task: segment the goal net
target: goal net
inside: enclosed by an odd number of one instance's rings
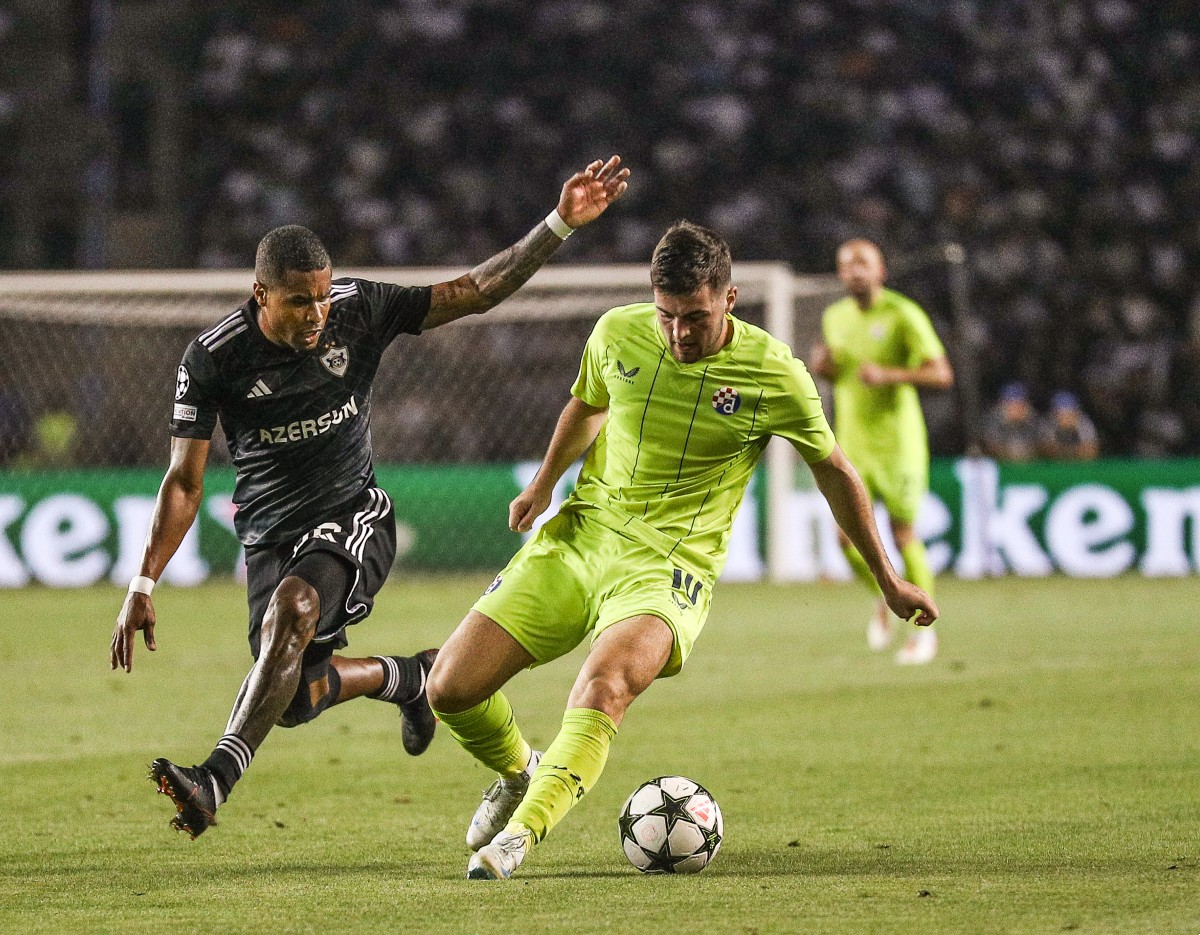
[[[19,555],[28,580],[87,583],[99,573],[120,581],[135,562],[170,445],[167,430],[177,365],[189,340],[249,297],[251,271],[0,274],[0,515],[0,552]],[[394,475],[403,562],[416,569],[492,568],[511,553],[517,538],[504,529],[506,500],[532,475],[575,377],[582,348],[594,320],[610,307],[650,298],[647,268],[641,266],[547,267],[497,309],[415,337],[402,336],[383,358],[373,393],[373,440],[382,483]],[[738,518],[738,548],[730,563],[729,577],[805,578],[821,573],[794,561],[795,523],[810,523],[813,535],[828,535],[828,524],[809,509],[804,472],[787,444],[772,442],[749,503]],[[830,276],[796,276],[785,263],[741,263],[733,270],[739,290],[737,316],[766,328],[805,357],[819,332],[820,310],[840,292]],[[229,459],[220,429],[214,435],[205,519],[228,532],[231,522]],[[175,580],[186,583],[223,570],[220,549],[192,540],[191,559],[172,569]],[[454,279],[461,269],[339,270],[335,272],[410,285]],[[43,573],[32,558],[49,535],[60,571]],[[69,512],[63,497],[92,498],[97,508],[89,521]],[[6,570],[0,553],[0,584],[23,583],[20,570]],[[56,501],[42,517],[46,496]]]

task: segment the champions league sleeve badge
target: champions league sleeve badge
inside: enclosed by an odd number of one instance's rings
[[[185,396],[190,386],[190,376],[187,367],[181,364],[178,368],[177,373],[177,378],[175,390],[175,399],[180,400]]]
[[[330,373],[339,378],[344,377],[349,365],[350,355],[348,346],[334,346],[319,357],[320,362]]]
[[[731,415],[737,412],[741,404],[740,393],[732,387],[725,387],[715,392],[712,398],[712,404],[717,413],[723,415]]]

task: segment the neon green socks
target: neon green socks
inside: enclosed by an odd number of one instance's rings
[[[456,741],[481,763],[501,774],[511,775],[520,772],[528,761],[531,752],[516,724],[511,706],[502,692],[497,692],[479,705],[459,713],[434,712],[438,718],[445,724]]]
[[[607,714],[591,709],[579,708],[565,711],[560,732],[546,751],[530,782],[529,788],[506,831],[530,831],[538,842],[597,781],[605,765],[610,744],[618,730]],[[499,773],[511,775],[520,771],[528,762],[529,748],[516,725],[511,707],[503,694],[498,692],[482,703],[461,713],[435,712],[461,746],[482,763]]]
[[[926,549],[923,542],[919,539],[915,539],[902,549],[901,553],[905,566],[905,578],[931,596],[934,592],[934,577],[928,563]]]
[[[541,841],[549,831],[596,782],[604,769],[611,741],[616,735],[617,729],[611,718],[602,712],[584,707],[565,711],[560,732],[545,752],[532,778],[528,791],[505,830],[509,832],[531,831],[535,842]]]
[[[878,597],[882,596],[878,585],[867,564],[860,553],[853,545],[848,544],[841,549],[855,576],[862,582]]]

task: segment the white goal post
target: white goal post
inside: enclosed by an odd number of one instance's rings
[[[548,266],[539,271],[524,288],[488,314],[466,318],[386,356],[377,381],[376,447],[379,460],[453,462],[526,460],[541,452],[573,376],[591,322],[610,307],[650,298],[646,265]],[[0,356],[0,388],[14,389],[35,409],[67,405],[69,400],[96,392],[104,401],[85,408],[77,464],[97,466],[162,464],[166,422],[156,413],[184,346],[199,329],[220,319],[249,296],[253,271],[187,271],[0,273],[0,344],[19,353]],[[804,357],[819,331],[819,309],[840,292],[833,276],[797,276],[785,262],[735,263],[733,280],[739,288],[738,315],[763,327]],[[796,458],[790,444],[774,439],[766,454],[765,562],[770,579],[786,578],[787,504],[795,489]],[[385,402],[394,394],[410,409],[427,410],[450,389],[460,392],[466,384],[465,405],[482,407],[478,424],[446,427],[438,415],[416,417],[401,406],[389,411]],[[462,268],[338,268],[334,273],[403,284],[426,284],[458,278]],[[155,416],[144,431],[121,416],[141,408]],[[421,417],[428,431],[450,432],[453,437],[420,434]],[[531,356],[531,345],[545,344],[545,353]],[[108,440],[89,442],[88,429]],[[390,414],[404,424],[398,429],[388,423]],[[119,429],[127,434],[114,442],[111,436]]]

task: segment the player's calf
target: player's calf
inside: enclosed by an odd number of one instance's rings
[[[331,663],[331,654],[322,654],[320,658],[306,660],[301,672],[300,682],[294,696],[278,721],[278,726],[290,728],[312,721],[338,700],[341,684],[339,673]]]

